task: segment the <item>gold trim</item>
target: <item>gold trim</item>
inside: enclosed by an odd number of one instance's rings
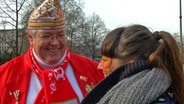
[[[64,21],[61,21],[57,22],[28,22],[28,26],[37,27],[49,27],[47,26],[51,27],[54,27],[64,25]]]

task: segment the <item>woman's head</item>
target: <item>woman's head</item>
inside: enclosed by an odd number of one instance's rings
[[[111,65],[109,65],[109,67],[113,66],[117,66],[118,67],[122,65],[131,61],[138,60],[146,60],[151,67],[158,67],[164,70],[165,70],[172,82],[172,89],[175,93],[174,95],[176,99],[180,102],[179,99],[184,98],[184,80],[183,75],[184,77],[183,68],[183,59],[177,43],[170,33],[164,31],[156,32],[152,32],[146,27],[142,25],[136,24],[135,25],[131,25],[126,27],[118,28],[113,30],[107,35],[102,44],[101,49],[101,54],[111,59]],[[114,58],[117,61],[113,63]],[[109,69],[112,70],[116,70],[114,69]]]
[[[138,60],[139,59],[148,59],[148,58],[150,54],[151,53],[156,50],[160,43],[159,43],[158,39],[155,38],[154,34],[149,31],[149,29],[144,26],[140,25],[130,25],[132,26],[118,28],[113,30],[107,35],[102,44],[101,49],[101,54],[111,58],[117,58],[123,61],[128,61],[134,59]]]
[[[104,56],[111,58],[112,58],[111,62],[114,59],[116,59],[116,66],[117,65],[119,66],[130,61],[137,60],[141,59],[148,60],[149,56],[152,52],[156,50],[160,43],[159,43],[158,39],[155,38],[154,34],[149,31],[149,29],[144,26],[140,25],[132,25],[130,26],[117,28],[111,31],[105,38],[102,44],[101,48],[101,52],[102,56]],[[115,70],[111,68],[110,70]],[[102,57],[102,61],[103,61],[103,57]],[[118,63],[117,61],[118,59],[119,61]],[[112,63],[111,65],[113,65]],[[109,66],[110,68],[110,65]]]

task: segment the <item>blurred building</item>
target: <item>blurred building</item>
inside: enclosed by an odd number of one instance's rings
[[[15,51],[16,47],[16,30],[14,29],[1,29],[0,32],[0,54],[7,52],[10,53],[14,51]],[[19,52],[21,47],[22,48],[21,51],[21,53],[23,53],[27,50],[28,44],[29,44],[25,35],[25,33],[23,29],[19,29],[18,32],[18,42]]]

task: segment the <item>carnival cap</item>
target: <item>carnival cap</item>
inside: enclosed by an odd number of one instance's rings
[[[31,14],[29,19],[28,22],[28,29],[30,30],[47,29],[51,29],[64,28],[64,20],[61,7],[60,2],[60,0],[43,0],[43,1],[39,6],[35,8]]]

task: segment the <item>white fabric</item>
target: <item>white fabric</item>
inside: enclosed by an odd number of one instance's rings
[[[28,93],[26,104],[34,104],[34,100],[35,100],[38,93],[41,89],[42,88],[42,84],[41,83],[34,72],[31,72],[31,77],[30,84],[29,88]]]
[[[80,101],[80,103],[83,99],[84,98],[81,91],[76,79],[72,68],[71,64],[69,64],[65,73],[66,73],[66,75],[70,83],[76,94],[77,94]]]

